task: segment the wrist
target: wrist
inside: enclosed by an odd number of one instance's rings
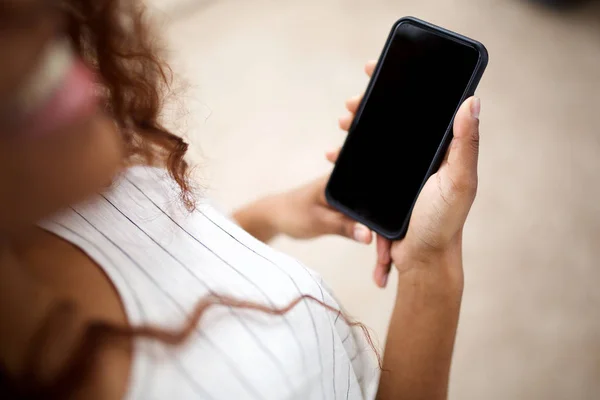
[[[442,268],[438,269],[419,269],[415,268],[403,274],[399,275],[396,290],[396,306],[400,305],[403,307],[408,307],[416,313],[433,312],[443,310],[450,312],[450,310],[459,310],[462,299],[464,288],[464,283],[462,271],[459,272],[452,270]]]
[[[440,285],[449,290],[462,292],[464,285],[464,277],[462,257],[462,244],[459,239],[456,243],[442,250],[429,252],[408,250],[403,252],[402,256],[395,260],[395,264],[399,272],[399,281],[406,279],[413,279],[419,282],[431,285]]]
[[[274,237],[285,233],[285,198],[284,194],[278,193],[280,194],[275,194],[269,195],[260,200],[261,204],[260,207],[261,215],[265,225],[272,233]]]
[[[279,204],[277,196],[267,196],[256,201],[234,212],[233,217],[240,226],[249,233],[258,239],[264,242],[268,242],[281,232],[279,223],[277,219]]]

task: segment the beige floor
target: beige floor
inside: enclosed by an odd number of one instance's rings
[[[451,399],[600,399],[600,389],[600,69],[600,5],[569,14],[554,14],[515,0],[172,0],[158,2],[177,71],[188,80],[183,100],[190,114],[176,113],[176,122],[194,144],[194,158],[201,161],[199,171],[207,191],[228,210],[262,194],[298,184],[329,170],[322,153],[342,143],[343,135],[335,126],[345,98],[361,91],[367,82],[361,71],[365,60],[376,57],[395,18],[412,14],[481,40],[488,47],[491,63],[478,91],[483,101],[480,191],[465,231],[465,264],[467,281],[451,383]],[[326,238],[306,243],[279,240],[275,246],[289,252],[320,272],[352,314],[369,325],[383,342],[394,292],[377,290],[370,281],[374,251],[337,238]]]

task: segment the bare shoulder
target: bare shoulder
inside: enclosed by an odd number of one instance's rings
[[[14,332],[27,339],[20,342],[17,351],[5,353],[13,358],[13,372],[18,373],[28,370],[42,380],[51,382],[58,379],[70,369],[76,369],[83,374],[68,373],[74,380],[63,385],[70,391],[76,389],[68,397],[91,399],[121,399],[126,391],[131,363],[131,343],[127,340],[105,337],[90,346],[89,340],[90,326],[127,326],[127,319],[119,297],[111,282],[98,265],[76,246],[37,227],[21,239],[16,240],[12,247],[15,265],[9,267],[1,266],[3,275],[18,275],[13,277],[21,283],[23,299],[13,299],[13,304],[25,304],[24,308],[31,312],[20,321],[15,321]]]

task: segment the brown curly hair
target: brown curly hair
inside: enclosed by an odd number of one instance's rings
[[[67,21],[67,32],[71,39],[75,50],[96,73],[100,81],[100,91],[105,109],[112,117],[122,133],[129,159],[140,156],[145,162],[152,164],[156,161],[165,163],[171,176],[181,188],[181,198],[189,210],[194,204],[188,177],[189,167],[184,158],[189,145],[180,137],[170,132],[161,124],[160,120],[165,100],[169,94],[173,78],[171,70],[160,56],[158,40],[151,30],[151,24],[146,23],[145,8],[134,0],[68,0],[64,5]]]

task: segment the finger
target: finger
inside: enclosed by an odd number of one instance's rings
[[[377,63],[377,61],[375,60],[369,60],[365,66],[365,70],[366,74],[370,77],[372,76]]]
[[[357,111],[363,96],[364,95],[358,95],[353,97],[352,97],[346,101],[346,109],[352,114],[356,114]]]
[[[363,244],[370,244],[372,241],[372,233],[369,228],[353,220],[338,212],[330,210],[326,210],[322,218],[324,225],[323,229],[326,233],[335,234],[346,237]]]
[[[352,123],[354,116],[355,115],[350,114],[343,117],[342,117],[338,120],[339,126],[342,130],[347,131],[348,131]]]
[[[366,244],[370,244],[372,241],[373,235],[370,229],[367,227],[359,223],[354,222],[353,233],[353,239],[358,242],[361,243]]]
[[[460,188],[469,189],[477,185],[477,167],[479,148],[479,123],[480,101],[477,97],[471,97],[464,102],[457,113],[454,121],[453,130],[454,136],[447,157],[448,170],[455,184]]]
[[[337,148],[336,150],[328,151],[325,155],[327,160],[335,164],[339,155],[341,148]]]
[[[377,261],[373,276],[376,284],[381,288],[385,288],[389,275],[391,267],[391,246],[392,242],[377,234],[376,240],[377,254]]]
[[[339,125],[341,129],[346,131],[350,128],[354,115],[357,111],[361,101],[362,101],[363,95],[361,94],[351,98],[346,101],[346,107],[350,114],[346,116],[339,119]],[[365,70],[366,74],[370,77],[373,73],[376,65],[376,61],[372,60],[365,65]]]

